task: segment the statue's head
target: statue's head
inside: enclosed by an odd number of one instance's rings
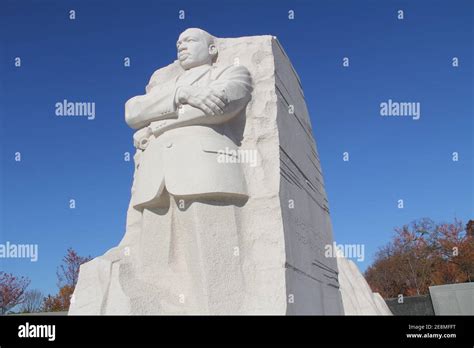
[[[179,62],[183,69],[187,70],[199,66],[212,64],[215,60],[217,56],[217,48],[214,41],[214,37],[202,29],[194,28],[189,28],[180,34],[177,43],[177,54]]]

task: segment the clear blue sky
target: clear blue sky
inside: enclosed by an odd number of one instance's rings
[[[370,0],[350,1],[214,1],[153,1],[10,1],[0,0],[0,76],[1,100],[0,243],[38,243],[39,262],[0,259],[0,269],[31,278],[31,287],[56,293],[56,269],[69,246],[83,255],[98,256],[117,244],[123,235],[134,164],[123,160],[123,152],[133,152],[132,131],[124,122],[124,101],[142,92],[152,72],[175,59],[175,42],[179,32],[188,27],[200,27],[219,37],[271,34],[278,37],[301,77],[322,164],[335,235],[338,243],[364,243],[367,260],[358,265],[365,270],[377,249],[389,241],[394,228],[421,217],[430,217],[437,221],[451,221],[456,217],[465,221],[473,217],[473,4],[471,0],[437,1]],[[379,104],[388,100],[421,102],[421,118],[417,121],[407,118],[384,118],[379,115]],[[96,102],[96,119],[55,117],[54,104],[63,100]],[[131,68],[123,68],[123,57],[131,57]],[[350,68],[342,68],[342,57],[350,57]],[[70,198],[76,199],[77,209],[70,210],[68,204]],[[69,9],[76,10],[76,21],[68,20]],[[397,20],[397,9],[404,9],[405,20]],[[14,66],[14,57],[22,57],[21,69]],[[178,20],[179,9],[186,10],[186,20]],[[343,163],[341,154],[347,150],[351,161]],[[404,199],[405,209],[397,209],[397,199]],[[450,155],[455,151],[459,153],[459,162],[453,162]],[[295,10],[295,20],[287,20],[289,9]],[[17,150],[23,155],[20,163],[13,161]],[[460,66],[452,68],[452,57],[458,57]]]

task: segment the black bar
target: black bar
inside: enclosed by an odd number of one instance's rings
[[[432,317],[368,316],[361,317],[347,316],[199,316],[41,316],[15,316],[0,316],[0,348],[45,344],[50,345],[87,344],[110,345],[125,344],[133,347],[148,344],[235,344],[286,344],[291,345],[314,344],[403,344],[432,346],[441,344],[451,347],[460,345],[474,347],[474,316],[436,316]],[[39,338],[19,338],[19,327],[28,323],[30,330],[32,325],[55,325],[55,341],[49,341],[47,337]],[[409,338],[407,334],[431,335],[436,334],[455,334],[456,337],[427,337]]]

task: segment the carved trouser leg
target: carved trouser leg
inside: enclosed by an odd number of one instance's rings
[[[183,259],[185,255],[182,249],[186,242],[185,235],[176,229],[176,203],[172,200],[167,208],[144,209],[141,224],[141,228],[137,253],[134,257],[134,267],[137,280],[142,284],[138,291],[142,302],[147,304],[141,304],[139,309],[134,311],[141,313],[145,308],[148,313],[181,314],[187,313],[183,300],[183,288],[189,287],[184,276],[186,272]]]
[[[239,208],[231,204],[224,204],[217,201],[207,200],[187,201],[173,196],[167,209],[144,210],[139,252],[140,279],[147,283],[153,284],[161,298],[157,300],[160,304],[157,310],[162,313],[212,314],[238,312],[243,294],[243,284],[240,266],[240,256],[237,212]]]
[[[191,296],[195,297],[202,313],[216,314],[221,313],[237,313],[240,307],[243,294],[243,280],[241,271],[238,214],[238,207],[231,204],[226,205],[217,201],[203,199],[186,204],[186,208],[178,210],[177,214],[178,227],[190,235],[192,243],[189,247],[187,260],[190,278],[193,285]]]

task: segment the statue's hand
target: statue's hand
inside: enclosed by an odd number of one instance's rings
[[[187,104],[194,107],[198,108],[208,115],[215,115],[222,114],[225,107],[228,102],[223,91],[217,91],[212,89],[208,87],[204,87],[184,86],[179,89],[178,94],[178,100],[180,104]]]
[[[152,134],[151,129],[148,127],[144,127],[135,132],[133,136],[134,144],[135,147],[143,150],[147,147],[149,140],[149,139]]]

